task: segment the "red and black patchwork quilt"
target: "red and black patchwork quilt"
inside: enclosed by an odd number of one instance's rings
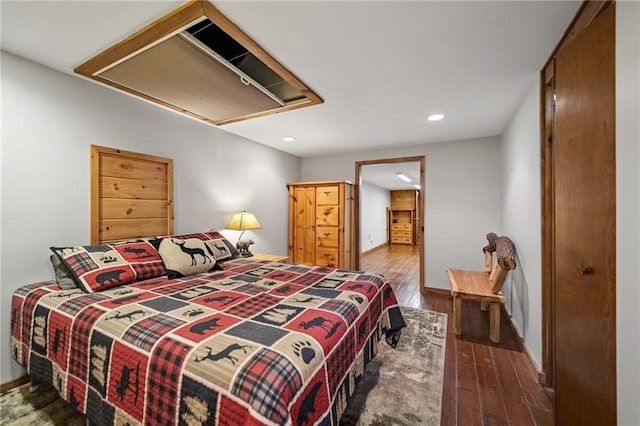
[[[368,361],[376,354],[379,340],[384,336],[392,346],[396,343],[404,323],[393,289],[381,276],[355,271],[235,258],[222,264],[225,270],[170,280],[160,277],[90,294],[77,290],[60,290],[54,281],[23,286],[13,294],[11,320],[13,357],[26,368],[34,382],[52,384],[64,399],[86,414],[90,421],[100,425],[142,424],[149,425],[189,424],[256,425],[336,425]]]

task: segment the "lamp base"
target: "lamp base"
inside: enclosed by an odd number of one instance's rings
[[[243,258],[244,257],[250,257],[254,255],[249,251],[249,246],[254,243],[254,241],[249,239],[250,240],[241,240],[241,239],[236,243],[236,247]]]

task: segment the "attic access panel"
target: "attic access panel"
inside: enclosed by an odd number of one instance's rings
[[[78,67],[73,71],[87,77],[213,124],[219,125],[316,104],[324,102],[317,95],[207,1],[191,1]]]

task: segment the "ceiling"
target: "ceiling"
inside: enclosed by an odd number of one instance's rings
[[[214,5],[325,100],[323,104],[226,125],[222,129],[300,157],[499,135],[502,131],[580,6],[581,1],[474,1],[468,2],[400,1],[214,1]],[[160,1],[4,1],[0,1],[2,49],[79,78],[72,70],[105,49],[178,7],[182,2]],[[429,122],[425,116],[438,112],[447,115],[443,121]],[[282,141],[285,136],[296,137],[294,142]]]
[[[420,184],[420,164],[417,160],[413,162],[397,163],[368,164],[361,167],[361,175],[362,181],[369,183],[388,190],[414,190],[414,184]],[[401,173],[410,178],[412,182],[406,182],[398,177],[396,173]]]

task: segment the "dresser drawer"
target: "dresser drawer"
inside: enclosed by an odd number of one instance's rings
[[[338,249],[322,248],[317,248],[316,253],[316,265],[321,266],[334,267],[338,267]]]
[[[324,206],[318,206],[316,209],[316,226],[320,227],[323,226],[339,226],[339,206],[332,206],[326,205]]]
[[[391,239],[391,243],[398,244],[412,244],[412,240],[410,237],[398,236],[392,236]]]
[[[321,205],[339,205],[339,186],[323,186],[316,188],[316,204]]]
[[[339,237],[338,233],[338,228],[334,227],[317,227],[316,238],[316,247],[323,247],[338,248]]]

